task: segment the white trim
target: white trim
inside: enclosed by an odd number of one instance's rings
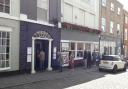
[[[48,23],[49,22],[42,21],[38,21],[25,18],[21,15],[19,16],[21,17],[12,16],[9,14],[0,12],[0,18],[4,18],[14,20],[20,21],[24,21],[38,24],[49,26],[54,27],[56,25],[52,24]]]
[[[11,68],[12,67],[8,67],[4,68],[0,68],[0,71],[10,70]]]
[[[32,20],[20,17],[20,21],[24,21],[34,23],[44,25],[54,27],[56,25],[52,24],[48,24],[50,23],[44,21],[40,21]]]
[[[89,44],[94,43],[95,44],[99,42],[89,41],[81,41],[69,40],[61,40],[61,42],[70,42],[83,43],[91,43]]]
[[[35,40],[37,39],[44,40],[48,40],[49,42],[49,48],[48,53],[49,51],[48,62],[48,66],[47,70],[50,71],[52,70],[51,63],[51,51],[52,43],[53,39],[43,38],[36,37],[38,38],[34,37],[32,37],[32,60],[31,65],[32,63],[31,68],[31,73],[34,74],[36,73],[35,68],[35,55],[34,57],[35,51]]]
[[[45,40],[52,41],[53,39],[44,38],[36,37],[32,37],[32,39],[36,40],[34,39]]]
[[[10,27],[0,26],[0,31],[9,32],[13,31],[12,30],[12,28]]]
[[[19,17],[13,16],[12,16],[9,14],[0,12],[0,16],[1,18],[5,18],[15,20],[19,20]]]

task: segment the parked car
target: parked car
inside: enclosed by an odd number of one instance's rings
[[[124,57],[124,60],[126,63],[128,67],[128,57]]]
[[[127,67],[126,63],[123,59],[123,58],[117,55],[105,55],[105,57],[104,55],[100,61],[99,67],[99,71],[101,71],[103,69],[112,70],[115,74],[117,71],[118,70],[122,70],[126,71],[126,67]]]

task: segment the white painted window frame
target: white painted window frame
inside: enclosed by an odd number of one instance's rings
[[[9,32],[10,36],[9,40],[10,38],[10,42],[9,49],[10,47],[9,56],[9,67],[1,68],[0,67],[0,71],[9,70],[11,69],[11,36],[12,28],[10,27],[6,27],[0,26],[0,31],[5,32]]]
[[[80,60],[84,58],[82,57],[77,57],[77,53],[79,50],[77,48],[77,44],[79,43],[83,43],[84,44],[83,47],[84,45],[83,49],[83,53],[85,49],[85,44],[90,44],[91,45],[90,49],[91,53],[93,51],[92,47],[93,49],[92,45],[93,47],[95,43],[96,44],[98,45],[98,42],[85,41],[80,41],[68,40],[61,40],[61,43],[70,43],[68,44],[73,43],[75,43],[75,50],[68,50],[71,51],[75,51],[75,56],[74,60]],[[70,46],[69,47],[70,49]],[[82,51],[82,50],[81,49],[81,51]]]
[[[118,9],[117,14],[120,15],[121,10],[118,6]]]
[[[114,4],[115,3],[111,2],[111,11],[114,11]]]
[[[0,13],[10,14],[11,12],[11,0],[8,1],[10,2],[9,5],[10,3],[9,8],[9,13],[1,12]],[[5,6],[5,5],[4,4],[4,6]]]
[[[106,19],[104,18],[102,18],[102,31],[105,32],[106,30]]]
[[[102,6],[106,7],[106,0],[102,0]]]
[[[47,0],[47,21],[46,22],[50,21],[49,20],[49,0]],[[42,22],[42,20],[37,20],[40,22]],[[37,9],[38,7],[38,3],[37,4]],[[36,1],[38,2],[38,0]],[[43,9],[44,9],[44,8],[43,7]]]
[[[128,38],[128,29],[125,29],[125,40],[127,40]]]
[[[110,33],[113,33],[114,22],[112,20],[110,23]]]

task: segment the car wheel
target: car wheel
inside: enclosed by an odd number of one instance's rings
[[[124,71],[126,71],[126,65],[125,63],[123,70]]]
[[[115,65],[113,69],[113,73],[116,73],[117,71],[117,65]]]

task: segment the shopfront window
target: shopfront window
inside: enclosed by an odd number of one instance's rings
[[[87,43],[85,43],[85,50],[90,51],[91,51],[91,44]]]
[[[10,66],[9,62],[10,60],[10,55],[9,57],[10,51],[10,33],[8,32],[0,32],[0,69],[3,69],[11,67]]]
[[[90,43],[78,42],[69,42],[65,43],[67,42],[62,42],[61,45],[61,51],[63,52],[67,52],[72,51],[74,53],[74,57],[77,59],[82,59],[83,58],[84,50],[91,51],[91,44]]]
[[[77,43],[77,57],[83,57],[84,47],[84,43]]]
[[[61,43],[61,50],[62,52],[66,52],[69,51],[69,43],[68,43],[64,42],[66,43]]]
[[[70,50],[75,50],[75,43],[70,43]]]

